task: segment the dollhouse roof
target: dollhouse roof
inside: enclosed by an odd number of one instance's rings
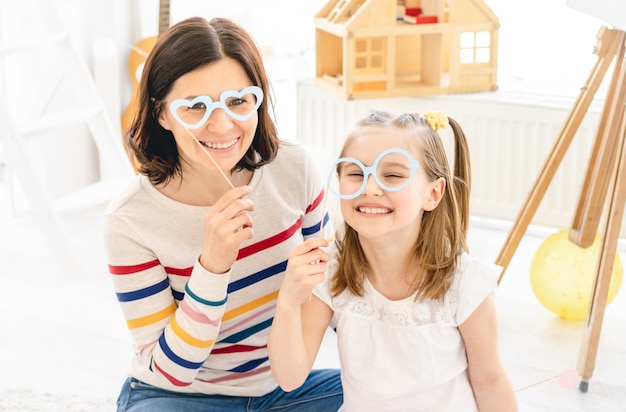
[[[398,10],[398,0],[329,0],[316,16],[316,22],[318,26],[324,23],[319,20],[324,20],[335,28],[325,27],[329,31],[335,31],[341,28],[347,31],[363,28],[378,28],[393,27],[404,23],[397,20]],[[478,23],[491,22],[498,23],[499,19],[487,4],[482,0],[432,0],[441,2],[441,8],[445,10],[446,18],[439,23]]]

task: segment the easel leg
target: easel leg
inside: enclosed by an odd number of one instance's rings
[[[594,280],[586,322],[579,354],[578,369],[581,379],[579,388],[582,392],[586,392],[588,388],[588,382],[593,373],[603,319],[617,246],[626,202],[626,146],[626,117],[624,111],[624,105],[626,101],[622,98],[619,114],[620,126],[615,138],[619,141],[618,154],[618,161],[614,170],[614,178],[610,192],[611,198],[597,265],[597,270]]]
[[[569,234],[569,240],[583,248],[589,248],[595,240],[603,209],[606,203],[609,185],[619,153],[619,128],[621,112],[621,108],[625,101],[626,89],[624,82],[624,44],[626,33],[622,32],[620,38],[618,51],[613,74],[593,147],[579,199],[578,204]]]
[[[517,217],[500,253],[496,260],[496,264],[502,266],[503,270],[498,281],[500,283],[509,263],[536,211],[544,195],[587,111],[618,49],[623,32],[602,27],[597,35],[598,41],[596,53],[598,57],[596,63],[567,118],[551,151],[543,166],[541,171],[522,209]]]

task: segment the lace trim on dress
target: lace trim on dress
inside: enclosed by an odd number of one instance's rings
[[[458,300],[458,287],[452,287],[443,301],[433,300],[415,301],[413,296],[399,301],[392,301],[387,299],[366,282],[366,292],[364,297],[356,297],[345,291],[333,301],[335,311],[341,311],[362,317],[370,321],[384,323],[388,325],[402,327],[410,327],[426,325],[454,325],[453,308]]]

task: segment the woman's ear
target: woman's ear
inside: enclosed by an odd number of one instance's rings
[[[164,110],[161,110],[159,114],[158,121],[161,126],[165,129],[171,131],[172,131],[169,120],[165,115],[165,114]]]
[[[153,97],[154,105],[155,103],[154,112],[158,112],[158,116],[157,120],[161,126],[162,127],[167,130],[172,131],[172,127],[171,126],[170,121],[165,114],[166,114],[166,110],[169,110],[169,107],[164,107],[163,102],[159,101],[156,101]]]
[[[443,197],[445,190],[446,183],[445,178],[441,177],[436,180],[430,184],[430,190],[427,194],[423,207],[424,211],[431,211],[435,209],[438,205]]]

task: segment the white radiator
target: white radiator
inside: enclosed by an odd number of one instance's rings
[[[369,110],[375,107],[397,112],[414,111],[420,113],[428,111],[441,111],[460,122],[469,142],[472,167],[471,215],[513,222],[518,215],[574,103],[574,98],[567,99],[541,98],[520,94],[487,93],[344,101],[316,86],[312,80],[298,83],[297,96],[297,134],[300,141],[323,152],[326,160],[323,165],[326,169],[332,160],[338,156],[345,137],[357,120],[366,115]],[[587,113],[534,216],[531,224],[563,229],[571,226],[601,111],[601,102],[596,101]],[[450,153],[452,139],[451,130],[443,136]],[[626,233],[623,224],[621,238]]]

